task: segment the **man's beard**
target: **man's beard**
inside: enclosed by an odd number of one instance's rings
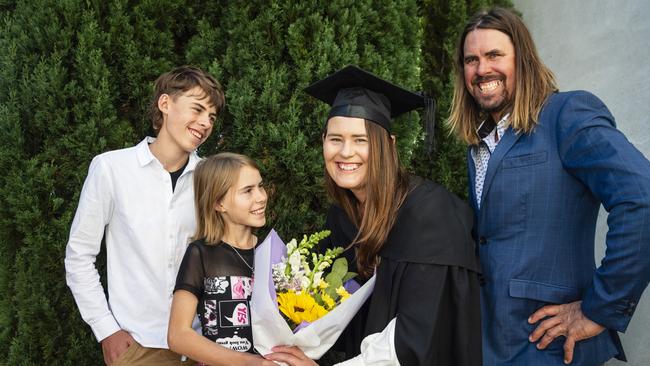
[[[481,99],[477,100],[475,99],[481,110],[483,112],[491,114],[494,113],[502,112],[510,108],[511,103],[510,96],[505,87],[503,90],[498,101],[489,101],[488,103],[484,103]]]
[[[472,94],[473,98],[477,106],[478,106],[482,113],[489,114],[497,114],[502,115],[504,111],[510,109],[512,102],[510,94],[507,89],[506,84],[506,79],[505,75],[499,74],[498,76],[494,75],[480,77],[476,77],[472,82],[473,90],[479,89],[476,96]],[[500,83],[499,87],[502,88],[500,95],[491,95],[488,97],[482,96],[482,92],[478,85],[481,83],[489,82],[492,81],[499,81]]]

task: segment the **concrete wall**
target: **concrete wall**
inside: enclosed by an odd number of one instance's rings
[[[637,148],[650,157],[650,63],[650,1],[646,0],[514,0],[515,7],[520,11],[534,38],[541,57],[556,75],[561,90],[585,89],[592,92],[602,99],[616,118],[618,127]],[[650,366],[650,289],[646,291],[628,328],[622,338],[629,362],[609,361],[608,365]],[[604,253],[604,241],[607,230],[606,213],[601,210],[598,226],[596,259],[599,263]]]

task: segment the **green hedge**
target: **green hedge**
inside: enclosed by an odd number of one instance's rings
[[[464,148],[451,139],[441,123],[449,108],[451,55],[457,32],[470,12],[494,1],[245,1],[182,1],[166,0],[124,1],[33,0],[22,2],[4,0],[0,2],[0,155],[0,295],[0,365],[101,365],[101,349],[83,321],[65,284],[63,261],[69,228],[91,157],[101,152],[133,145],[152,130],[145,114],[153,79],[178,64],[194,64],[211,71],[226,87],[227,109],[212,137],[200,150],[202,156],[225,150],[245,153],[259,161],[266,181],[272,184],[269,224],[286,237],[316,230],[322,223],[327,202],[322,186],[322,161],[319,144],[327,108],[300,92],[306,85],[347,64],[357,64],[406,87],[434,95],[439,102],[435,158],[429,159],[424,152],[418,114],[403,118],[396,128],[400,153],[406,165],[420,174],[435,178],[460,195],[465,196]],[[99,256],[100,273],[104,272],[104,260]]]

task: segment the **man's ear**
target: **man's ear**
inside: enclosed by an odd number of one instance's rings
[[[393,145],[397,144],[396,143],[396,139],[395,135],[390,134],[392,135],[390,135]]]
[[[159,109],[163,114],[167,114],[168,112],[169,106],[171,99],[171,97],[167,94],[161,94],[159,98],[157,104]]]

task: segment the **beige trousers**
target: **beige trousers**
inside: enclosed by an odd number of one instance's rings
[[[167,349],[153,348],[144,347],[135,342],[111,365],[114,366],[183,366],[193,366],[197,363],[188,359],[184,361],[181,360],[181,356]]]

